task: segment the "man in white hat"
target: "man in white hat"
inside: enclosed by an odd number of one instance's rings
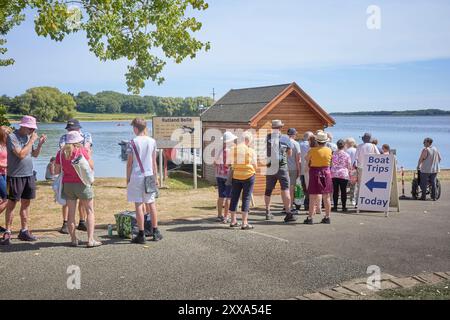
[[[215,173],[218,189],[218,195],[217,206],[218,214],[217,221],[226,224],[231,222],[228,216],[232,190],[231,185],[226,185],[226,183],[230,169],[230,151],[232,146],[238,137],[231,132],[226,131],[221,139],[223,142],[223,146],[216,156],[214,161],[215,167]]]
[[[267,146],[267,152],[268,162],[266,178],[265,203],[266,207],[266,220],[270,220],[274,218],[270,211],[271,197],[272,193],[278,181],[279,181],[281,188],[281,193],[286,215],[284,219],[285,222],[292,222],[296,220],[291,210],[290,181],[288,166],[288,157],[293,155],[292,154],[293,147],[289,137],[280,133],[284,125],[281,120],[272,120],[272,133],[268,135],[266,140]]]
[[[21,203],[20,209],[21,227],[18,237],[19,240],[26,241],[36,241],[37,239],[28,229],[28,217],[31,200],[36,198],[36,179],[33,172],[33,166],[32,157],[38,157],[42,147],[46,140],[46,136],[41,134],[40,138],[35,131],[37,127],[35,118],[31,116],[24,116],[21,121],[20,128],[16,130],[7,137],[7,159],[8,167],[7,169],[8,201],[5,218],[6,222],[6,231],[3,236],[2,245],[10,245],[11,231],[13,220],[13,213],[16,206],[17,202]],[[37,147],[32,146],[38,141]]]

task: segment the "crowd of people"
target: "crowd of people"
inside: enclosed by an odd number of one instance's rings
[[[362,137],[362,142],[358,146],[354,138],[341,139],[334,143],[332,133],[321,130],[314,132],[305,132],[301,141],[296,141],[298,133],[295,128],[290,128],[283,134],[284,123],[280,120],[272,120],[272,132],[266,136],[267,156],[265,197],[265,220],[275,219],[271,209],[271,198],[276,185],[280,183],[283,205],[284,223],[295,222],[299,213],[298,204],[294,204],[294,189],[300,184],[304,193],[303,207],[307,214],[304,224],[312,224],[315,214],[325,213],[321,223],[329,225],[331,212],[338,212],[339,197],[342,212],[348,212],[347,195],[356,207],[365,155],[370,154],[390,154],[390,148],[387,144],[377,147],[378,141],[366,132]],[[44,135],[38,136],[36,118],[24,115],[17,130],[6,127],[0,127],[0,214],[5,211],[5,227],[0,227],[0,231],[3,235],[0,245],[10,245],[15,206],[20,202],[19,212],[21,225],[18,237],[20,241],[37,241],[36,237],[29,231],[28,220],[31,201],[36,198],[36,173],[33,169],[33,157],[38,157],[48,138]],[[62,226],[59,231],[70,236],[71,246],[81,246],[75,230],[87,232],[87,248],[102,246],[102,242],[95,240],[94,186],[76,168],[75,164],[84,158],[89,174],[93,175],[93,140],[91,134],[84,132],[78,120],[70,119],[65,127],[67,131],[59,140],[58,151],[48,164],[45,176],[48,180],[60,180],[62,184],[61,196],[64,200],[62,207]],[[232,228],[253,229],[248,219],[258,167],[257,154],[253,147],[253,135],[247,130],[240,138],[228,130],[222,137],[223,146],[214,160],[218,191],[217,209],[219,222],[227,224]],[[128,145],[126,170],[127,200],[135,204],[138,233],[130,242],[141,244],[146,242],[144,213],[150,214],[152,229],[150,235],[153,241],[161,241],[162,235],[158,227],[158,215],[156,204],[158,181],[156,177],[157,167],[156,154],[157,148],[155,140],[148,135],[147,122],[141,118],[136,118],[131,123],[135,136]],[[436,201],[436,179],[442,157],[430,138],[426,138],[418,163],[422,191],[426,190],[428,181],[432,185],[431,198]],[[238,203],[241,198],[242,223],[237,221]],[[76,226],[77,205],[80,220]],[[422,192],[424,201],[427,192]]]
[[[22,241],[36,241],[37,237],[30,232],[28,224],[29,209],[31,201],[36,198],[36,173],[33,169],[33,162],[32,157],[38,157],[44,144],[47,140],[46,135],[37,136],[37,123],[35,118],[31,116],[24,116],[19,124],[19,128],[13,131],[10,127],[1,127],[0,132],[0,213],[5,211],[5,227],[0,227],[0,231],[3,235],[0,245],[10,245],[15,207],[20,201],[20,213],[21,228],[17,238]],[[93,150],[92,136],[87,132],[83,132],[78,119],[70,119],[65,128],[67,132],[59,139],[59,149],[56,155],[50,159],[45,176],[47,180],[55,180],[61,176],[62,190],[61,194],[65,204],[61,207],[63,224],[59,232],[63,234],[70,234],[71,246],[81,246],[81,241],[77,238],[76,230],[87,232],[87,242],[85,246],[89,248],[101,246],[103,244],[94,238],[95,223],[94,204],[94,187],[73,165],[83,159],[88,163],[89,174],[93,175],[94,163],[92,158]],[[129,202],[135,203],[137,224],[139,229],[138,235],[132,239],[132,243],[142,244],[146,242],[144,230],[144,212],[150,213],[152,228],[151,236],[153,241],[158,241],[162,239],[162,235],[158,228],[158,221],[155,200],[158,182],[154,175],[157,171],[156,156],[156,144],[154,139],[148,136],[146,120],[137,118],[131,123],[135,134],[127,151],[128,157],[126,170],[127,182],[127,198]],[[76,219],[77,205],[79,214],[79,221],[77,226]]]
[[[266,220],[272,220],[274,216],[271,211],[271,196],[276,184],[280,184],[283,206],[284,222],[289,223],[297,220],[299,206],[294,203],[294,188],[300,183],[304,193],[303,205],[308,217],[302,222],[309,225],[313,224],[313,217],[324,209],[324,216],[320,223],[329,224],[331,212],[338,212],[339,198],[342,212],[348,212],[348,199],[356,209],[365,155],[370,154],[390,154],[390,147],[387,143],[378,148],[378,139],[374,139],[370,133],[365,133],[359,146],[353,137],[341,139],[334,143],[332,133],[321,130],[314,133],[309,131],[304,133],[300,142],[296,140],[298,132],[295,128],[289,128],[286,135],[282,133],[284,125],[281,120],[272,120],[272,131],[267,137],[267,159],[275,159],[276,165],[269,160],[267,166],[265,196]],[[223,148],[216,156],[215,162],[217,185],[218,183],[217,221],[226,224],[230,223],[230,228],[240,227],[244,230],[254,229],[248,222],[248,214],[254,186],[257,167],[256,153],[252,146],[252,136],[248,131],[240,141],[232,132],[226,131],[223,136]],[[426,138],[417,168],[421,170],[421,189],[426,190],[428,180],[432,185],[431,199],[436,200],[436,178],[441,157],[438,151],[432,144],[432,139]],[[236,221],[236,209],[242,193],[242,225]],[[426,192],[421,192],[424,200]]]

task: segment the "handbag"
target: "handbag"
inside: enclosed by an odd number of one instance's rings
[[[156,180],[154,175],[149,176],[145,176],[145,172],[138,152],[135,144],[134,140],[131,140],[131,144],[135,154],[136,154],[136,158],[139,165],[141,171],[144,176],[144,187],[145,193],[149,194],[152,193],[157,193]]]
[[[77,157],[71,161],[71,163],[77,174],[80,179],[84,185],[91,186],[94,182],[94,174],[86,158],[85,158],[82,154]]]
[[[63,177],[64,173],[62,168],[62,160],[61,155],[62,151],[60,151],[60,162],[61,170],[60,174],[56,178],[53,183],[52,188],[55,194],[55,202],[63,206],[66,205],[66,200],[62,197],[63,181]]]

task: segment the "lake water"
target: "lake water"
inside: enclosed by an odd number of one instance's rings
[[[359,144],[363,132],[371,132],[374,138],[379,140],[380,145],[386,143],[396,150],[399,166],[403,166],[408,169],[414,169],[417,164],[417,160],[421,150],[423,139],[428,136],[434,139],[434,143],[440,151],[443,159],[441,168],[450,168],[450,117],[377,117],[335,116],[336,126],[328,129],[334,136],[335,142],[340,138],[354,137]],[[129,140],[134,136],[128,121],[113,121],[109,122],[82,122],[83,130],[90,132],[93,137],[95,169],[97,177],[125,177],[125,164],[120,157],[121,147],[117,144],[123,140]],[[38,180],[44,179],[46,165],[51,157],[56,155],[60,136],[65,133],[65,124],[40,124],[38,133],[43,133],[47,135],[48,141],[43,147],[40,157],[34,160],[35,169],[38,173]]]

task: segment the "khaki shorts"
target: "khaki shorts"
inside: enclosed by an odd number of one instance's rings
[[[93,187],[91,186],[87,186],[82,183],[63,183],[62,197],[67,200],[75,200],[79,199],[86,200],[92,199],[94,198],[94,194]]]

